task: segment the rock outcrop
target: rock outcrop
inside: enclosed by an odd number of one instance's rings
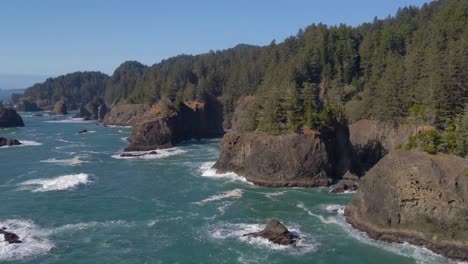
[[[281,223],[275,219],[271,219],[267,224],[265,228],[261,231],[242,235],[244,236],[251,237],[261,237],[267,239],[272,242],[276,244],[283,245],[294,245],[300,239],[298,235],[291,232]]]
[[[18,235],[12,232],[6,231],[6,227],[2,227],[0,230],[0,234],[3,234],[4,236],[4,241],[9,243],[10,244],[17,244],[22,243]]]
[[[246,133],[232,132],[225,135],[222,140],[220,156],[214,167],[219,173],[234,172],[244,177],[255,184],[270,187],[311,187],[328,186],[334,181],[341,178],[348,170],[352,169],[352,156],[351,147],[349,143],[347,126],[337,125],[333,128],[324,128],[322,132],[311,132],[300,134],[293,133],[276,136],[258,132],[250,132]]]
[[[52,115],[66,115],[68,114],[67,109],[68,107],[66,101],[62,99],[62,100],[56,102],[53,109],[49,114]]]
[[[144,151],[162,148],[166,148],[171,147],[184,140],[194,138],[198,139],[203,138],[210,138],[222,136],[224,132],[222,126],[222,111],[218,102],[214,101],[208,102],[190,102],[182,103],[178,106],[178,110],[170,114],[160,114],[160,109],[154,109],[138,121],[134,122],[132,133],[128,140],[130,144],[124,151]]]
[[[2,107],[4,106],[0,104],[0,128],[13,127],[23,127],[24,125],[23,121],[20,115],[14,109]]]
[[[346,208],[345,213],[347,221],[357,229],[367,232],[371,238],[393,242],[407,242],[425,247],[435,252],[451,258],[468,261],[468,160],[459,157],[442,154],[432,155],[423,152],[415,151],[394,150],[377,163],[360,181],[360,187],[350,204]]]
[[[12,146],[21,145],[21,141],[20,143],[17,139],[9,139],[2,137],[0,137],[0,147],[8,146]]]
[[[364,119],[349,125],[350,141],[353,147],[356,158],[360,163],[362,171],[366,171],[374,165],[390,151],[400,147],[407,143],[409,137],[415,129],[415,126],[405,125],[394,126],[387,124],[381,123],[377,121]]]
[[[75,116],[75,118],[84,118],[88,120],[94,120],[103,121],[108,111],[107,105],[105,103],[102,99],[98,99],[86,104],[80,106],[78,113]]]
[[[17,110],[21,112],[29,112],[42,111],[42,109],[38,107],[36,103],[25,99],[20,99],[16,107]]]
[[[334,193],[335,194],[340,193],[353,192],[357,191],[358,187],[358,183],[360,179],[359,177],[349,172],[347,172],[343,177],[343,179],[338,182],[334,185],[330,191],[330,193]]]
[[[143,116],[150,108],[150,106],[145,104],[118,104],[110,107],[110,109],[104,119],[104,125],[131,126],[133,121]]]

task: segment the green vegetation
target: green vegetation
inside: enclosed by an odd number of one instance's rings
[[[432,125],[439,131],[440,139],[436,142],[433,133],[415,138],[410,146],[422,144],[428,152],[445,151],[466,154],[466,123],[460,121],[466,117],[467,101],[467,77],[466,72],[468,57],[467,45],[468,33],[467,19],[468,1],[460,0],[440,0],[424,4],[421,8],[407,7],[399,9],[395,16],[354,27],[344,25],[332,26],[313,24],[278,44],[274,40],[270,45],[263,47],[240,45],[224,51],[214,51],[196,56],[182,55],[168,59],[148,67],[136,62],[124,62],[110,77],[97,73],[77,73],[56,78],[34,86],[26,91],[27,96],[41,99],[66,97],[68,101],[77,103],[103,96],[108,103],[120,102],[153,104],[166,97],[176,103],[185,100],[219,98],[223,105],[225,119],[229,119],[234,111],[238,98],[247,95],[255,95],[255,103],[248,109],[252,112],[248,127],[276,134],[297,130],[303,127],[317,128],[330,124],[334,118],[345,119],[344,114],[353,121],[363,118],[371,118],[394,123],[409,122],[420,125]]]

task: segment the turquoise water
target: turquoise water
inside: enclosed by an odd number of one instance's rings
[[[18,233],[24,240],[24,244],[10,245],[0,242],[0,263],[383,263],[449,263],[447,260],[418,247],[372,241],[346,224],[341,214],[334,212],[350,201],[352,194],[330,195],[327,189],[270,189],[253,186],[234,174],[218,175],[209,169],[219,154],[219,140],[188,141],[179,147],[159,152],[160,154],[137,159],[122,159],[117,155],[126,145],[125,138],[131,133],[129,128],[103,128],[92,122],[71,121],[64,117],[35,117],[23,112],[26,127],[0,130],[0,136],[13,137],[25,142],[25,146],[0,148],[0,225]],[[259,230],[269,218],[276,218],[301,234],[303,240],[295,247],[277,246],[260,239],[244,239],[241,234]],[[81,129],[87,129],[91,133],[75,134]]]

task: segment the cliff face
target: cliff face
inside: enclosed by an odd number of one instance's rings
[[[67,102],[66,104],[65,100],[59,100],[55,105],[53,109],[50,113],[50,115],[66,115],[68,113],[67,110]]]
[[[0,106],[0,128],[11,127],[23,127],[24,125],[23,121],[20,115],[14,109],[4,108],[1,104]]]
[[[424,246],[436,252],[452,258],[468,261],[468,175],[468,160],[459,157],[441,154],[435,155],[414,151],[395,150],[391,152],[375,165],[360,181],[360,189],[346,209],[347,221],[356,228],[368,233],[370,237],[387,241],[398,242],[406,241],[417,245]]]
[[[144,104],[118,104],[110,107],[110,109],[104,119],[104,124],[107,125],[130,126],[134,120],[142,116],[148,111],[150,107]]]
[[[341,178],[351,167],[351,147],[349,143],[346,126],[338,126],[332,130],[319,133],[289,134],[276,136],[258,132],[243,133],[237,132],[232,132],[225,135],[221,144],[221,152],[218,160],[214,167],[221,173],[232,171],[245,177],[250,181],[258,185],[272,187],[309,187],[328,186],[335,180]]]
[[[28,100],[22,99],[24,100],[20,100],[16,107],[17,110],[23,112],[28,112],[41,111],[42,109],[38,107],[36,103]]]
[[[415,127],[408,125],[393,126],[381,123],[371,120],[364,119],[349,125],[350,141],[357,159],[360,163],[362,170],[367,171],[389,152],[394,149],[405,144],[415,128]]]
[[[155,117],[148,113],[143,117],[133,123],[133,128],[132,133],[129,139],[130,145],[124,150],[129,151],[140,151],[171,147],[184,140],[195,138],[210,138],[222,136],[224,132],[222,126],[222,111],[218,102],[209,102],[201,104],[180,103],[179,110],[166,117]]]
[[[108,110],[107,106],[104,101],[101,99],[99,100],[95,100],[84,105],[80,105],[79,112],[74,117],[102,121],[103,121],[108,112]]]

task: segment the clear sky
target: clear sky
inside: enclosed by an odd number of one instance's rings
[[[158,62],[163,59],[183,53],[188,54],[198,54],[211,50],[226,49],[240,43],[267,45],[275,38],[278,42],[310,24],[322,22],[329,25],[334,25],[342,23],[355,26],[372,20],[375,16],[382,18],[395,13],[399,7],[410,5],[421,6],[426,0],[228,0],[121,0],[110,1],[98,0],[13,0],[0,2],[0,88],[21,88],[49,77],[80,70],[97,70],[110,74],[125,60],[137,60],[148,65]]]

